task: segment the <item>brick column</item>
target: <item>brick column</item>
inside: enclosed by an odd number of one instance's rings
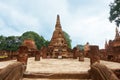
[[[28,48],[25,46],[20,46],[18,52],[17,61],[22,62],[24,65],[26,69],[28,57]]]
[[[90,51],[88,55],[90,58],[90,63],[91,65],[96,62],[100,62],[99,51],[99,47],[95,45],[91,45],[90,47]]]
[[[35,61],[40,61],[40,52],[39,51],[35,51]]]

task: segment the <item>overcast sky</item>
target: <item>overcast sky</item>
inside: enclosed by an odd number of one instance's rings
[[[110,2],[113,2],[113,0],[0,0],[0,35],[9,36],[13,36],[11,35],[18,36],[19,36],[23,34],[24,32],[29,31],[34,31],[40,35],[44,36],[45,39],[50,40],[52,36],[53,32],[55,28],[56,18],[57,14],[61,15],[60,16],[61,23],[62,27],[63,30],[69,34],[71,39],[72,39],[72,47],[76,46],[78,44],[86,44],[86,42],[88,42],[93,45],[98,45],[101,47],[99,48],[104,48],[104,46],[105,40],[114,39],[115,33],[115,27],[116,27],[114,23],[110,23],[108,19],[109,15],[109,6]]]

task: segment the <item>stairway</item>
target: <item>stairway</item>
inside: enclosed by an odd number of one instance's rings
[[[26,73],[23,75],[24,79],[22,80],[90,80],[90,76],[89,76],[88,72],[85,72],[81,73],[53,73],[55,74],[47,73]]]

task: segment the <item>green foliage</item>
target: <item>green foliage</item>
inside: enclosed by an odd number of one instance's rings
[[[14,51],[18,50],[19,47],[25,39],[30,39],[34,40],[37,47],[39,50],[42,46],[46,46],[47,47],[49,43],[49,41],[46,41],[43,36],[40,36],[36,33],[32,31],[29,31],[24,33],[23,32],[22,36],[10,36],[6,37],[1,35],[0,38],[0,50],[3,50]]]
[[[71,43],[72,39],[71,41],[69,34],[68,36],[68,33],[64,32],[66,31],[63,31],[65,39],[66,39],[67,43],[69,48],[71,48]]]
[[[47,44],[47,43],[43,36],[40,36],[36,33],[32,31],[30,31],[23,33],[23,35],[21,37],[21,39],[22,41],[26,39],[30,39],[34,40],[36,45],[38,49],[41,49],[42,46],[46,46]]]
[[[9,57],[7,56],[0,56],[0,59]]]
[[[4,50],[5,48],[5,43],[6,37],[5,37],[1,35],[0,38],[0,50]]]
[[[19,47],[21,44],[21,42],[20,37],[16,36],[10,36],[8,37],[7,37],[5,42],[6,44],[6,50],[16,51]]]
[[[44,44],[45,47],[49,47],[48,46],[50,42],[51,41],[46,40]]]
[[[82,52],[84,49],[84,45],[77,45],[77,46]]]
[[[115,21],[117,26],[119,26],[120,22],[120,0],[114,0],[114,2],[110,4],[110,15],[109,20],[112,21],[110,22]]]
[[[0,50],[7,50],[16,51],[21,44],[21,42],[20,37],[16,36],[7,36],[9,37],[0,36]]]

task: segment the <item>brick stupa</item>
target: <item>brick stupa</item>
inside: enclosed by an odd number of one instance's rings
[[[116,61],[120,62],[120,35],[118,27],[116,27],[116,32],[114,40],[109,40],[108,44],[106,40],[105,46],[105,50],[107,55],[108,60]]]
[[[37,48],[35,44],[34,40],[30,39],[25,39],[23,42],[23,46],[25,46],[31,51],[32,50],[36,50]]]
[[[50,43],[48,47],[48,51],[49,53],[47,54],[54,58],[58,58],[59,56],[64,57],[68,57],[68,46],[64,36],[64,34],[62,30],[62,28],[60,22],[60,18],[58,14],[57,17],[55,28],[55,32],[54,30],[53,35],[51,39]]]

